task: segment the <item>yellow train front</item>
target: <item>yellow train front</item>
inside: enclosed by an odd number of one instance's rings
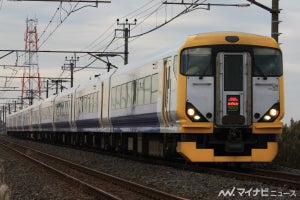
[[[189,37],[179,52],[179,68],[177,86],[177,114],[179,126],[180,138],[177,144],[177,152],[192,162],[271,162],[277,154],[278,148],[276,140],[277,136],[282,133],[282,119],[284,114],[283,83],[283,73],[282,54],[278,44],[274,39],[267,37],[251,34],[231,32],[201,34]]]

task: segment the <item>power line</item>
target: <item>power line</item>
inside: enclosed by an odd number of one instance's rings
[[[35,2],[33,1],[48,2],[66,2],[70,3],[72,2],[76,3],[74,2],[85,3],[97,3],[95,4],[102,3],[111,3],[111,0],[13,0],[16,1],[31,1]]]
[[[110,53],[119,54],[125,54],[122,52],[108,52],[92,51],[80,51],[72,50],[74,51],[70,50],[38,50],[36,51],[32,51],[30,52],[37,53],[64,53],[64,54],[68,53],[85,54],[112,54]],[[4,49],[0,49],[0,52],[25,52],[25,50],[20,50]],[[2,56],[1,59],[5,57],[3,56]]]
[[[113,24],[109,26],[110,27],[96,39],[83,49],[93,48],[92,49],[97,47],[97,46],[103,45],[100,47],[96,49],[105,51],[110,47],[113,42],[117,42],[120,38],[118,36],[111,39],[105,44],[103,44],[103,43],[111,37],[111,35],[114,35],[114,30],[112,30],[114,25],[114,22]],[[127,18],[130,20],[131,19],[138,18],[139,21],[139,17],[141,14],[145,15],[149,15],[148,12],[153,13],[153,11],[152,9],[155,8],[154,10],[157,10],[157,6],[161,7],[161,5],[163,1],[157,2],[154,1],[156,0],[151,0],[151,1],[144,4],[138,8],[119,18],[121,20]],[[97,42],[96,44],[94,43]]]
[[[67,19],[72,13],[76,11],[77,10],[75,10],[79,3],[77,3],[68,13],[67,11],[67,15],[62,19],[61,20],[60,22],[54,29],[46,38],[46,39],[43,40],[43,42],[41,42],[40,47],[44,45],[45,43],[56,31]],[[62,10],[63,9],[62,4],[61,2],[60,6],[60,10]]]

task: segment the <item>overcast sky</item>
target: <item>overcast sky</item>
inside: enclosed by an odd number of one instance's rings
[[[116,19],[120,18],[121,24],[127,17],[132,24],[137,18],[137,26],[131,26],[131,37],[143,33],[167,21],[182,11],[186,7],[170,5],[161,5],[162,0],[113,0],[109,3],[100,4],[96,7],[86,7],[70,14],[70,10],[80,8],[88,4],[84,3],[76,4],[63,3],[61,7],[59,2],[19,2],[0,0],[0,49],[24,49],[25,44],[24,39],[26,24],[26,18],[38,18],[38,35],[42,36],[39,41],[41,50],[100,51],[123,51],[123,39],[117,38],[111,42],[115,34],[115,30],[123,27],[117,25]],[[211,7],[210,10],[204,9],[199,9],[179,17],[163,27],[143,36],[130,39],[129,48],[129,63],[134,62],[171,48],[185,41],[186,37],[193,34],[216,31],[234,31],[247,32],[269,36],[271,27],[271,14],[253,4],[249,7]],[[299,32],[300,10],[299,1],[293,0],[280,0],[281,11],[280,16],[281,23],[279,29],[281,34],[279,39],[284,57],[285,91],[285,104],[286,112],[284,122],[288,123],[291,118],[300,120],[300,110],[299,106],[300,92],[299,86],[300,80],[300,58],[299,53],[300,39]],[[62,73],[61,67],[65,62],[65,57],[71,58],[72,54],[51,54],[39,53],[39,67],[41,76],[46,77],[69,77],[70,73],[66,71]],[[75,73],[75,85],[105,71],[100,69],[86,69]],[[0,60],[0,65],[14,65],[18,56],[17,64],[22,65],[24,61],[24,57],[14,53]],[[92,57],[81,54],[77,66],[84,67],[93,61]],[[10,75],[22,76],[23,70],[16,71],[0,67],[2,75]],[[204,3],[249,3],[245,0],[208,0]],[[0,97],[19,96],[22,93],[0,92]],[[21,80],[15,78],[14,81],[6,84],[12,86],[21,87]],[[120,56],[110,60],[113,64],[121,65],[123,61]],[[106,67],[102,62],[93,62],[92,67]],[[270,7],[272,0],[256,0]],[[0,78],[0,87],[4,86],[4,79]],[[117,32],[117,36],[121,36],[121,32]],[[6,53],[0,52],[0,57]],[[109,47],[104,48],[111,43]]]

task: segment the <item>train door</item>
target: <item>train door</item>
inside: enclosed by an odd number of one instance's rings
[[[170,58],[165,58],[163,62],[164,66],[163,90],[163,104],[162,108],[164,121],[166,126],[169,126],[169,122],[170,100],[170,62],[171,64]]]
[[[216,78],[217,82],[216,99],[216,124],[220,126],[247,126],[251,125],[251,106],[252,102],[251,91],[251,58],[249,53],[244,52],[238,53],[221,52],[217,54]]]
[[[104,82],[102,82],[101,85],[101,89],[100,93],[98,90],[97,94],[98,98],[96,99],[100,99],[100,106],[98,101],[98,113],[100,113],[100,117],[99,115],[100,121],[100,127],[103,128],[104,128],[103,123],[103,110],[104,110],[103,106],[103,102],[104,98],[103,100],[104,93],[103,95],[104,87]]]

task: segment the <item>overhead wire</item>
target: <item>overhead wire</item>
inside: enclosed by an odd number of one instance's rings
[[[164,7],[163,3],[164,1],[155,2],[154,0],[151,0],[133,11],[130,12],[124,16],[119,19],[123,19],[125,18],[128,20],[135,18],[141,19],[137,25],[133,27],[132,31],[133,30],[140,26],[148,19],[156,13],[160,11],[161,10],[166,9],[166,4]],[[112,35],[110,30],[111,30],[115,23],[114,23],[99,37],[95,40],[93,41],[96,41],[110,31],[110,34],[108,35],[103,39],[97,43],[95,45],[92,41],[85,49],[99,46],[96,51],[101,51],[105,52],[106,51],[110,48],[112,48],[111,45],[121,39],[120,35],[118,35],[114,29],[114,31],[113,35],[115,36],[108,42],[107,42],[101,46],[100,45],[103,43]],[[120,48],[125,45],[122,45],[117,47],[112,50],[113,51]],[[131,42],[135,40],[140,37],[137,37],[129,41]],[[94,63],[94,59],[92,62]]]
[[[38,38],[38,42],[42,36],[43,38],[43,36],[46,32],[47,30],[50,26],[50,25],[53,21],[55,17],[60,9],[60,7],[57,7],[56,11],[55,12],[51,18],[49,22],[45,28],[42,32],[42,33]],[[61,1],[60,6],[62,3]]]
[[[150,33],[162,27],[171,22],[182,15],[186,14],[187,13],[191,12],[197,9],[199,9],[197,5],[188,5],[190,6],[186,6],[186,8],[182,11],[173,17],[168,20],[167,20],[163,23],[157,26],[156,27],[144,32],[143,33],[131,36],[130,37],[129,43],[137,39],[142,36]],[[125,45],[122,45],[118,47],[114,49],[113,50],[115,51],[124,46]],[[148,18],[152,15],[150,15],[148,16],[143,21],[143,22]],[[197,0],[193,3],[197,3],[201,0]],[[132,29],[138,28],[136,27],[141,24],[139,24]],[[203,0],[202,3],[206,1],[207,0]],[[156,11],[157,11],[160,9],[158,8]]]
[[[154,28],[151,29],[147,31],[140,34],[135,35],[133,36],[129,36],[132,38],[139,37],[145,35],[154,31],[164,26],[177,18],[182,15],[192,11],[192,10],[189,9],[193,7],[194,10],[195,5],[191,5],[189,6],[181,12],[176,15],[170,19],[159,25]],[[199,1],[200,0],[196,0],[198,1],[195,1],[195,3]]]
[[[108,48],[112,43],[113,40],[115,42],[120,39],[117,37],[112,39],[107,42],[106,42],[113,34],[115,37],[115,33],[114,30],[112,30],[115,25],[115,21],[114,23],[110,25],[108,29],[96,39],[92,41],[89,45],[84,48],[85,49],[89,49],[89,48],[93,49],[97,47],[98,47],[96,51],[102,51],[100,50],[105,49],[107,50]],[[124,19],[126,18],[131,19],[136,18],[140,18],[142,17],[138,17],[142,14],[147,15],[147,12],[153,8],[154,7],[160,5],[163,1],[158,2],[158,3],[153,0],[150,1],[145,3],[138,8],[119,18],[120,19]],[[107,32],[107,36],[105,37],[105,35]],[[106,38],[102,39],[104,37]]]
[[[138,24],[131,29],[133,30],[139,28],[143,24],[152,16],[155,14],[156,14],[162,10],[165,10],[165,22],[160,24],[158,26],[156,21],[156,27],[149,30],[140,34],[134,35],[135,36],[130,36],[130,38],[136,38],[129,41],[130,42],[131,42],[142,36],[152,32],[164,26],[177,18],[182,15],[192,11],[196,9],[197,5],[194,5],[186,6],[186,8],[182,11],[170,19],[168,21],[166,12],[167,8],[167,5],[162,5],[164,4],[162,3],[166,1],[161,1],[160,2],[153,5],[152,5],[145,10],[135,10],[135,15],[129,18],[130,19],[137,17],[141,18],[140,19]],[[109,44],[105,47],[102,47],[97,50],[105,48],[105,50],[111,45],[115,38],[113,38]],[[122,45],[114,49],[115,50],[119,49],[121,47],[125,45]],[[193,3],[196,3],[200,0],[197,0]],[[144,7],[149,5],[150,4],[146,4]],[[202,1],[205,2],[206,0]]]
[[[56,31],[67,19],[73,12],[75,12],[77,5],[78,7],[79,1],[74,7],[70,9],[71,10],[66,12],[66,16],[63,18],[62,18],[60,22],[52,31],[43,41],[39,46],[39,48],[44,45],[47,41]],[[62,4],[60,4],[61,8],[62,9],[63,9]]]

